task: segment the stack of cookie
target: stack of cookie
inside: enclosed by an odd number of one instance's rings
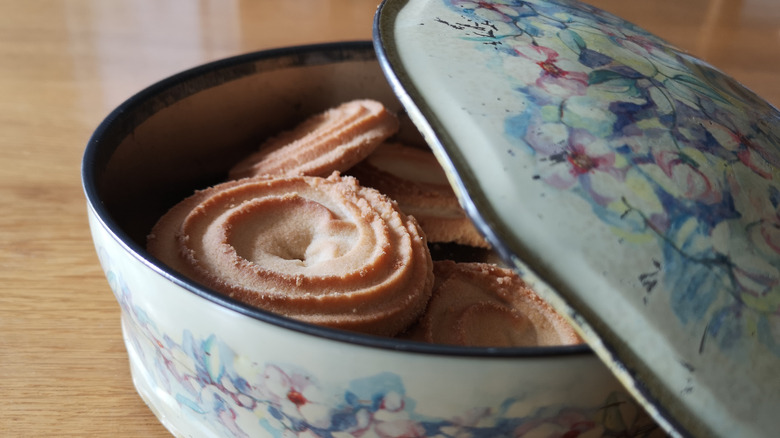
[[[264,142],[258,149],[230,169],[227,181],[196,192],[176,205],[159,220],[147,238],[148,252],[179,272],[223,294],[253,306],[310,323],[381,336],[393,336],[425,342],[471,346],[527,346],[576,344],[582,342],[572,328],[531,290],[513,271],[480,261],[433,260],[431,245],[446,244],[484,251],[490,247],[465,214],[442,169],[430,150],[395,142],[399,119],[376,100],[355,100],[318,114]]]

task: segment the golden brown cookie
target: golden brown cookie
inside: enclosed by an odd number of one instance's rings
[[[248,178],[224,183],[196,193],[175,206],[158,221],[148,238],[147,247],[150,253],[177,271],[226,295],[248,304],[296,319],[322,325],[379,335],[391,336],[406,328],[420,316],[429,298],[433,282],[432,263],[424,236],[415,220],[401,212],[395,203],[375,190],[360,186],[354,178],[334,174],[329,177]]]
[[[229,172],[229,179],[238,179],[251,176],[328,176],[334,171],[345,171],[369,155],[379,144],[397,131],[399,124],[398,119],[379,102],[372,100],[354,100],[311,117],[293,129],[282,133],[268,140],[261,145],[258,151],[248,156],[235,165]]]
[[[434,265],[435,281],[434,290],[426,312],[417,325],[407,335],[409,339],[431,343],[466,346],[499,347],[518,347],[568,345],[578,344],[582,341],[570,325],[528,287],[513,271],[490,264],[478,263],[457,263],[449,261],[435,261]]]

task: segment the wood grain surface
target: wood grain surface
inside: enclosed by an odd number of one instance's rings
[[[379,0],[297,0],[293,1],[243,0],[0,0],[0,269],[0,437],[90,436],[107,437],[158,437],[169,436],[133,389],[119,324],[119,309],[100,270],[88,230],[85,203],[80,181],[80,162],[84,147],[92,131],[111,109],[145,86],[181,70],[219,58],[267,48],[339,40],[371,39],[372,18]],[[777,106],[780,102],[780,3],[776,0],[591,0],[592,3],[640,25],[724,70]]]

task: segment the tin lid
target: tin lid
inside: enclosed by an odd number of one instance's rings
[[[780,428],[780,184],[780,112],[725,74],[628,22],[586,4],[564,0],[541,1],[385,0],[375,16],[374,43],[382,66],[403,105],[440,160],[467,211],[497,249],[559,312],[568,315],[603,361],[668,432],[693,436],[770,436]]]

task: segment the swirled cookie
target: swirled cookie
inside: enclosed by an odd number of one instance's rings
[[[424,235],[413,218],[402,213],[394,202],[375,190],[360,186],[355,179],[334,174],[329,177],[248,178],[226,182],[198,192],[176,205],[157,222],[147,240],[147,248],[151,254],[177,271],[217,291],[250,305],[306,322],[372,334],[391,336],[406,328],[420,316],[429,298],[433,283],[432,263]]]
[[[457,263],[450,261],[435,261],[434,265],[435,281],[434,290],[425,315],[406,337],[423,342],[464,346],[511,347],[565,345],[578,344],[582,341],[571,326],[529,288],[513,271],[490,264],[478,263]]]
[[[351,169],[349,173],[357,178],[362,185],[372,187],[396,200],[403,211],[417,219],[426,234],[429,242],[455,243],[488,249],[489,245],[476,229],[461,207],[445,173],[431,151],[395,143],[384,143],[363,161]]]
[[[345,171],[366,157],[383,141],[395,133],[399,126],[398,119],[379,102],[366,99],[351,101],[311,117],[293,129],[279,134],[263,143],[257,152],[251,154],[229,169],[229,179],[238,179],[251,176],[328,176],[334,171]]]

